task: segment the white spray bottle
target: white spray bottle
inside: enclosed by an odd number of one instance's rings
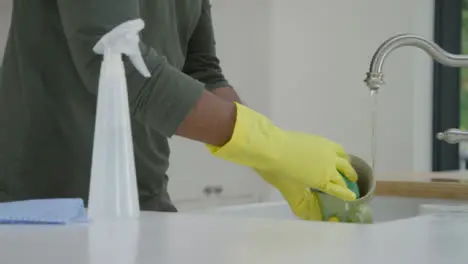
[[[140,213],[135,166],[126,77],[122,56],[126,55],[138,71],[145,77],[150,77],[150,73],[145,64],[139,49],[139,33],[144,27],[144,22],[139,19],[126,22],[116,27],[101,38],[94,48],[94,52],[103,55],[98,90],[94,140],[88,209],[88,215],[91,220],[112,219],[137,219]]]

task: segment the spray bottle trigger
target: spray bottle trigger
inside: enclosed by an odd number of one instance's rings
[[[130,55],[129,54],[129,58],[132,63],[137,70],[145,77],[147,78],[151,76],[151,75],[145,63],[141,54],[142,53],[138,53]]]

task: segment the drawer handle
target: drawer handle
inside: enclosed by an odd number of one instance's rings
[[[214,188],[211,186],[207,186],[203,189],[203,193],[207,196],[209,196],[214,193]]]
[[[223,187],[221,186],[215,186],[214,188],[214,192],[216,195],[220,195],[223,191]]]
[[[207,186],[203,189],[203,193],[207,196],[209,196],[213,194],[218,195],[220,195],[223,191],[223,187],[221,186]]]

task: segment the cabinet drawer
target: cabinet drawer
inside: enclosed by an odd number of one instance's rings
[[[210,206],[213,201],[228,201],[232,200],[245,199],[249,200],[267,190],[267,185],[249,168],[241,166],[213,157],[206,149],[204,145],[179,138],[175,138],[171,140],[172,154],[168,174],[170,179],[168,189],[174,203],[193,204],[201,204],[204,206]]]
[[[238,205],[255,203],[259,202],[259,195],[255,194],[245,194],[247,195],[242,195],[235,197],[224,197],[222,196],[215,198],[214,207],[218,207],[231,206]]]

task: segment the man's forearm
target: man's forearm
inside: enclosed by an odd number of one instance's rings
[[[215,89],[211,94],[211,92],[204,92],[195,106],[186,118],[177,131],[177,135],[187,138],[203,142],[212,145],[221,146],[227,143],[230,139],[233,132],[236,119],[236,109],[233,102],[241,102],[240,98],[232,87],[223,87]]]
[[[233,101],[224,100],[212,93],[207,91],[203,91],[202,95],[184,120],[178,128],[176,134],[183,137],[216,146],[222,146],[230,140],[233,132],[236,119],[236,107]]]

